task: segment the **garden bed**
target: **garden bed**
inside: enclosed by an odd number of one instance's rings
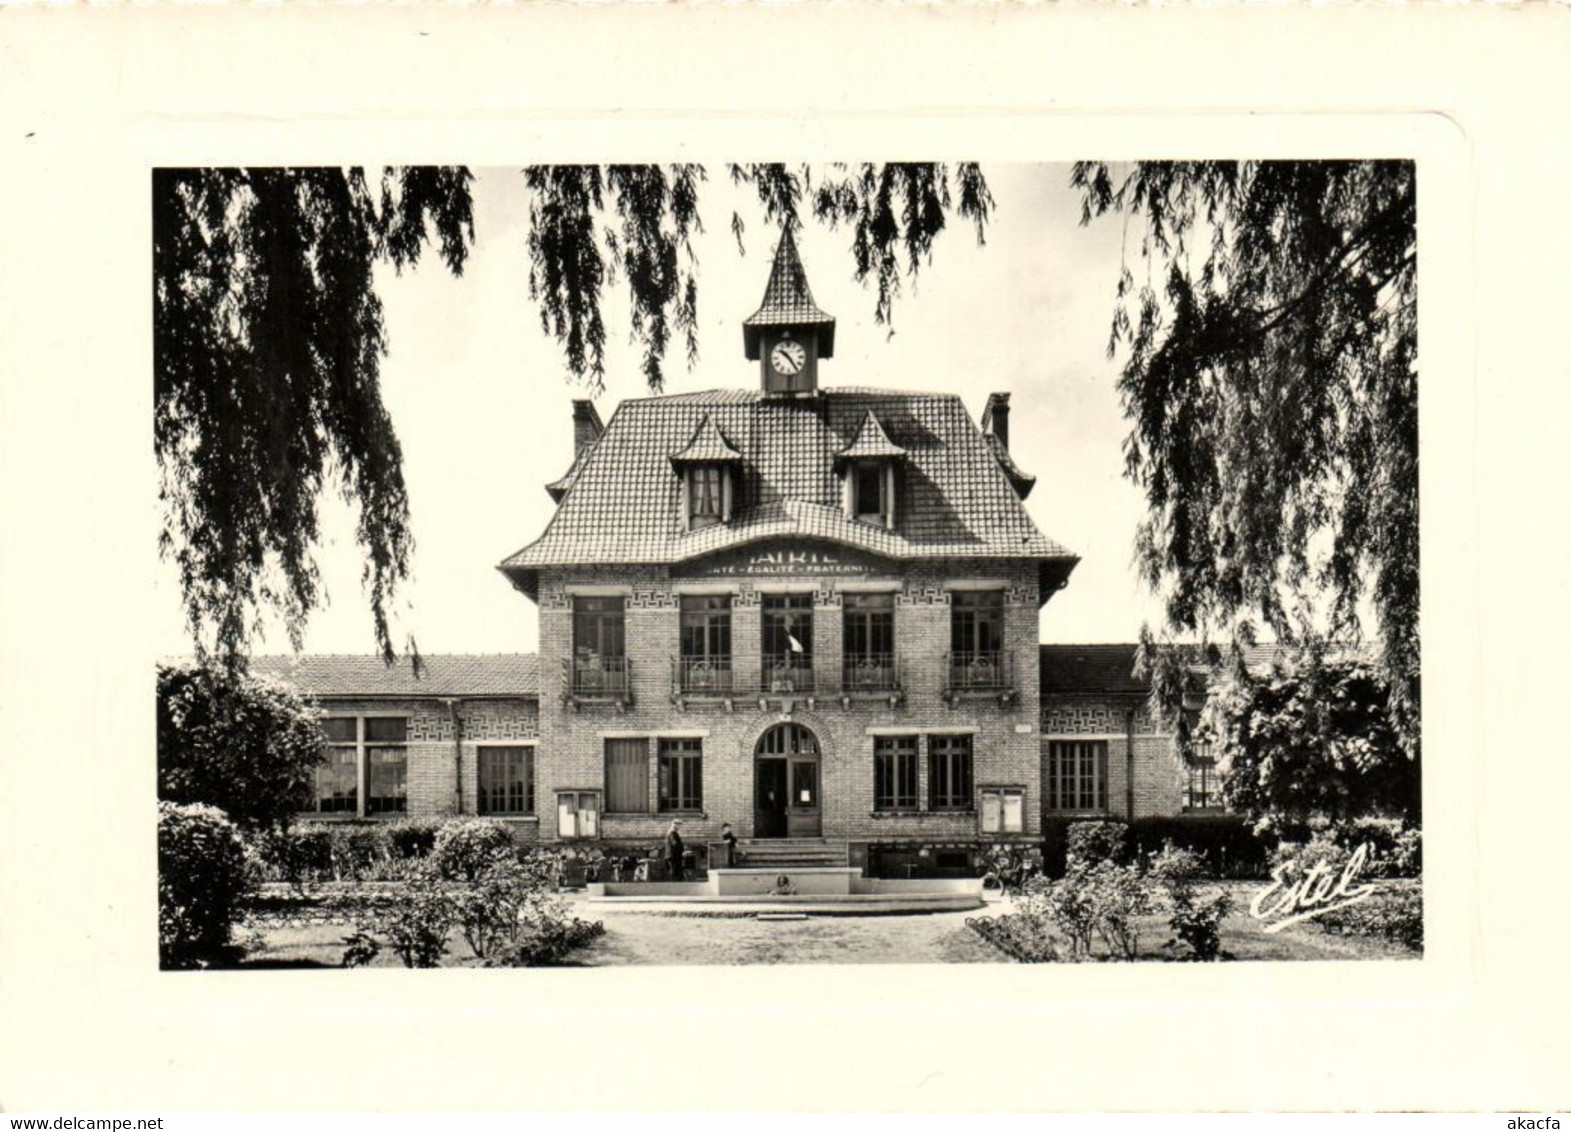
[[[1259,883],[1234,882],[1223,885],[1234,896],[1234,909],[1221,923],[1223,959],[1233,961],[1374,960],[1408,960],[1422,958],[1421,940],[1414,945],[1411,933],[1385,927],[1396,919],[1380,910],[1388,901],[1416,899],[1417,884],[1389,882],[1365,905],[1301,922],[1275,932],[1265,931],[1269,924],[1249,915],[1249,904],[1261,887]],[[968,918],[967,927],[1000,952],[1018,962],[1050,962],[1069,953],[1069,942],[1063,934],[1049,928],[1045,939],[1006,904],[996,916]],[[1168,945],[1172,935],[1167,922],[1168,911],[1162,910],[1134,918],[1140,945],[1139,961],[1179,961],[1187,958],[1185,948]],[[1103,940],[1093,942],[1091,960],[1110,961],[1116,959]],[[1382,926],[1370,931],[1365,924]]]

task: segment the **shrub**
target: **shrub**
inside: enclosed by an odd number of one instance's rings
[[[1106,859],[1092,865],[1079,858],[1072,858],[1065,877],[1055,880],[1037,876],[1024,883],[1018,905],[1018,935],[1037,938],[1041,951],[1051,950],[1051,931],[1056,929],[1069,943],[1068,959],[1081,962],[1091,957],[1093,939],[1100,937],[1116,958],[1133,959],[1138,955],[1137,917],[1152,910],[1147,881],[1137,868]]]
[[[1037,876],[1023,886],[1018,906],[1019,927],[1022,934],[1035,941],[1041,950],[1052,951],[1051,930],[1056,929],[1069,943],[1069,959],[1079,961],[1089,958],[1096,927],[1094,899],[1084,886],[1070,883],[1068,877],[1055,880]]]
[[[436,838],[444,824],[440,819],[414,818],[406,817],[385,826],[392,857],[399,859],[408,859],[429,856],[433,851]]]
[[[504,855],[483,827],[496,823],[468,822],[454,824],[475,827],[438,842],[431,856],[396,862],[408,874],[406,886],[379,894],[375,902],[357,902],[354,932],[345,937],[344,965],[368,965],[384,950],[392,950],[409,967],[437,967],[446,951],[449,934],[456,925],[477,959],[488,966],[535,966],[558,962],[566,953],[599,935],[603,927],[568,916],[566,903],[554,894],[562,855],[542,849],[519,855],[509,837]],[[450,858],[440,860],[445,847]]]
[[[481,819],[469,819],[446,823],[436,834],[431,857],[438,873],[443,879],[474,882],[496,861],[517,858],[517,848],[507,827],[498,822]]]
[[[1271,871],[1273,876],[1280,874],[1287,883],[1291,884],[1301,879],[1318,865],[1323,872],[1334,877],[1342,875],[1351,860],[1355,850],[1341,845],[1326,831],[1316,832],[1307,842],[1283,841],[1271,856]]]
[[[1200,883],[1207,870],[1200,855],[1191,850],[1177,848],[1170,844],[1151,859],[1148,876],[1163,889],[1171,911],[1169,923],[1176,939],[1169,944],[1186,945],[1192,958],[1202,961],[1212,961],[1222,957],[1220,925],[1232,908],[1232,899],[1224,890],[1204,888]]]
[[[1125,859],[1128,828],[1126,823],[1119,821],[1085,821],[1072,824],[1067,831],[1067,857],[1071,868],[1076,861],[1091,865],[1106,861],[1120,862]]]
[[[1085,871],[1082,882],[1089,888],[1093,905],[1096,930],[1115,957],[1134,961],[1138,956],[1138,942],[1137,917],[1152,911],[1152,903],[1146,879],[1136,867],[1120,865],[1111,860],[1105,860]],[[1065,878],[1065,883],[1075,879],[1072,865],[1071,875]]]
[[[1423,907],[1421,886],[1410,883],[1384,885],[1367,900],[1326,911],[1316,918],[1325,931],[1341,934],[1352,934],[1387,939],[1419,952],[1423,946]]]
[[[161,664],[157,672],[157,750],[159,798],[164,801],[216,806],[244,830],[280,826],[309,805],[315,770],[327,751],[317,712],[285,683],[231,671],[221,665]]]
[[[1267,865],[1272,844],[1258,836],[1248,822],[1235,815],[1190,815],[1181,817],[1156,817],[1138,818],[1130,823],[1130,839],[1132,854],[1137,858],[1149,857],[1170,843],[1176,848],[1191,850],[1199,854],[1205,875],[1221,878],[1261,878],[1267,875]]]
[[[347,937],[343,961],[345,966],[364,965],[376,956],[384,945],[397,954],[407,968],[428,968],[438,966],[447,949],[447,938],[456,918],[455,903],[428,867],[409,879],[401,895],[356,921],[356,931]]]
[[[571,952],[604,934],[604,926],[600,921],[589,922],[565,915],[558,900],[550,903],[559,907],[555,909],[525,918],[516,937],[499,949],[486,963],[493,966],[530,967],[555,965]]]
[[[553,857],[541,853],[521,861],[515,857],[493,859],[474,882],[452,892],[456,917],[466,940],[477,958],[489,963],[508,952],[519,939],[527,920],[565,917],[565,907],[552,894],[557,863]]]
[[[400,879],[409,874],[408,864],[428,855],[440,824],[424,819],[395,823],[331,823],[303,822],[285,830],[266,830],[254,835],[251,839],[265,879],[300,884],[330,880],[341,882]],[[427,847],[423,854],[419,848],[423,842]]]
[[[1350,852],[1362,844],[1368,845],[1370,850],[1366,871],[1370,876],[1389,877],[1413,877],[1421,872],[1421,833],[1400,819],[1372,817],[1364,817],[1327,826],[1324,834],[1335,844]]]
[[[966,925],[993,945],[1020,962],[1029,963],[1054,962],[1060,958],[1049,932],[1029,922],[1019,912],[1002,916],[969,918],[965,921]]]
[[[286,879],[296,883],[307,880],[332,879],[334,858],[331,828],[320,824],[307,824],[292,828],[274,837],[273,842],[279,846],[286,871]]]
[[[160,802],[158,823],[160,962],[165,970],[234,964],[242,951],[232,941],[232,927],[251,882],[245,846],[234,823],[216,807]]]
[[[1175,909],[1168,923],[1174,933],[1176,942],[1188,947],[1192,958],[1197,961],[1215,961],[1224,957],[1220,927],[1222,922],[1232,909],[1232,899],[1224,890],[1212,890],[1189,905]]]
[[[392,857],[391,843],[386,828],[378,824],[331,824],[328,835],[332,872],[335,880],[352,881],[377,878]]]

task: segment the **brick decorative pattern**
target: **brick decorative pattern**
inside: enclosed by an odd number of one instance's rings
[[[1047,694],[1042,697],[1041,729],[1044,735],[1093,735],[1124,734],[1130,729],[1129,712],[1134,712],[1134,729],[1138,734],[1154,731],[1145,697],[1113,694],[1089,694],[1063,695]]]

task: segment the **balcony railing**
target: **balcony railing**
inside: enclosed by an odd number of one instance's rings
[[[1012,697],[1018,693],[1012,655],[1001,651],[954,651],[946,654],[946,693],[950,698],[971,694],[985,694]]]
[[[713,656],[691,657],[672,657],[673,679],[673,694],[730,696],[735,693],[733,664],[730,656]]]
[[[671,657],[672,700],[691,698],[730,699],[740,697],[904,696],[905,688],[902,658],[896,654],[856,654],[844,656],[839,664],[796,652],[747,657]]]
[[[611,701],[625,704],[631,701],[631,660],[624,656],[593,656],[564,659],[564,681],[567,699],[575,704],[582,701]]]
[[[894,654],[846,654],[843,658],[840,691],[845,695],[868,694],[885,694],[901,691],[903,687],[899,658]]]
[[[792,652],[776,653],[763,656],[759,692],[772,694],[815,693],[819,690],[818,672],[811,655]]]

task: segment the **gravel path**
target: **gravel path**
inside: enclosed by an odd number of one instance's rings
[[[988,914],[993,907],[981,912],[875,916],[826,916],[797,921],[766,922],[754,919],[645,914],[622,911],[605,912],[595,905],[593,917],[603,920],[607,934],[576,957],[581,966],[813,963],[997,963],[1010,961],[965,926],[967,916]]]

